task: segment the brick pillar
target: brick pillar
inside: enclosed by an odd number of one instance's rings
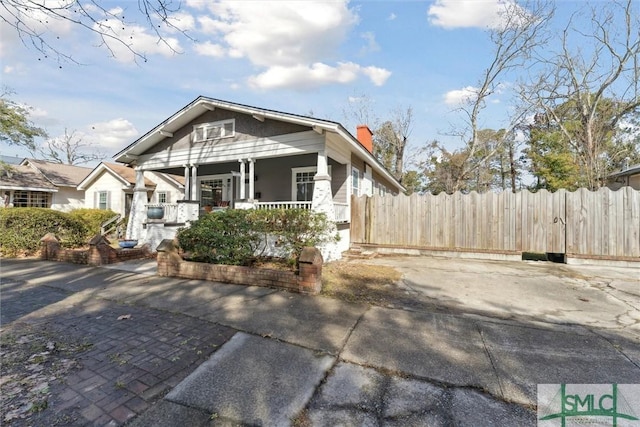
[[[180,270],[180,264],[183,260],[179,254],[177,246],[173,239],[163,239],[156,249],[157,253],[157,263],[158,265],[157,272],[158,276],[173,277],[177,276]]]
[[[96,266],[109,264],[109,250],[113,248],[110,247],[110,242],[103,236],[100,234],[96,234],[89,242],[90,247],[87,259],[87,264]]]
[[[321,281],[323,260],[321,252],[316,247],[305,247],[299,259],[299,274],[297,279],[298,283],[298,289],[300,293],[311,294],[315,295],[321,291],[322,285]]]
[[[60,245],[58,240],[53,233],[47,233],[40,241],[40,258],[46,260],[55,260],[60,249]]]

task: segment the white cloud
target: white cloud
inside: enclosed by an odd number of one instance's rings
[[[484,1],[472,0],[436,0],[436,2],[429,7],[428,14],[430,23],[447,29],[476,27],[481,28],[498,28],[503,22],[502,15],[511,8],[521,8],[512,0],[488,0]]]
[[[248,78],[249,85],[256,88],[280,88],[284,87],[305,88],[334,83],[349,83],[362,76],[368,77],[375,85],[383,84],[391,73],[381,68],[361,66],[352,62],[331,63],[347,35],[359,21],[356,12],[348,7],[348,0],[333,1],[329,2],[312,0],[300,1],[256,2],[229,0],[206,3],[207,14],[201,13],[197,18],[198,30],[210,39],[203,43],[207,48],[201,47],[195,50],[199,53],[219,56],[223,54],[231,58],[244,58],[263,71]],[[367,52],[380,49],[372,33],[365,33],[364,37],[367,41]],[[203,2],[191,0],[186,3],[203,11]]]
[[[352,62],[340,63],[335,67],[322,63],[317,62],[309,66],[303,65],[297,65],[289,67],[281,66],[277,66],[271,67],[266,71],[249,79],[249,83],[253,88],[269,89],[288,87],[299,89],[311,89],[322,85],[334,83],[346,84],[354,81],[361,75],[367,76],[377,86],[382,85],[391,74],[389,71],[380,68],[372,67],[363,67]]]
[[[134,62],[136,58],[134,51],[145,55],[160,54],[164,56],[170,56],[177,52],[181,52],[181,47],[177,38],[166,36],[162,40],[158,40],[157,34],[148,32],[148,29],[142,26],[133,24],[128,24],[119,20],[111,19],[93,25],[94,30],[103,32],[112,37],[105,37],[105,43],[112,52],[117,61],[125,63]],[[122,15],[123,11],[121,8],[115,8],[108,11],[115,16]]]
[[[387,20],[392,21],[396,19],[397,17],[398,16],[394,13],[391,13],[387,18]]]
[[[381,47],[377,43],[373,32],[366,32],[361,34],[361,38],[366,41],[366,45],[360,50],[360,54],[365,54],[367,53],[379,51]]]
[[[100,122],[89,125],[90,130],[86,133],[90,141],[97,144],[102,148],[115,149],[120,149],[132,142],[133,138],[137,137],[139,133],[131,122],[123,118],[118,118],[105,122]]]
[[[13,25],[14,23],[24,29],[32,29],[34,34],[41,34],[49,40],[66,35],[71,32],[73,25],[69,20],[62,18],[69,15],[67,8],[75,0],[45,0],[41,5],[35,4],[28,8],[12,4],[14,2],[3,2],[0,11],[0,53],[0,57],[6,57],[13,48],[23,49],[23,43],[19,36],[18,32]],[[61,16],[57,16],[45,12],[47,9],[54,10]],[[29,44],[29,38],[25,35],[25,41]]]
[[[478,89],[472,86],[468,86],[461,89],[454,90],[447,92],[444,96],[444,100],[445,104],[452,106],[458,106],[467,102],[472,98],[477,95]]]
[[[218,44],[215,44],[209,41],[202,43],[195,43],[194,48],[195,52],[203,56],[209,56],[219,58],[224,56],[225,52],[224,47]]]

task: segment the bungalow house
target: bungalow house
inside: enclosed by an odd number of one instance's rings
[[[298,207],[324,212],[334,221],[341,236],[340,242],[325,259],[337,258],[349,245],[350,207],[351,195],[401,192],[404,187],[373,157],[372,134],[367,126],[358,126],[356,139],[340,123],[234,103],[200,96],[114,156],[115,161],[136,167],[136,181],[126,237],[149,243],[155,248],[160,239],[174,237],[177,227],[195,219],[209,209],[240,208],[255,208],[260,209]],[[147,188],[144,178],[147,171],[159,172],[184,176],[185,200],[175,203],[176,216],[159,220],[146,219]]]
[[[88,174],[84,180],[78,185],[78,189],[85,192],[85,208],[109,209],[125,217],[129,214],[133,198],[136,172],[132,167],[121,164],[102,162]],[[179,200],[184,198],[184,177],[151,171],[144,171],[144,182],[147,193],[147,203],[166,204],[172,204]]]
[[[91,170],[90,168],[61,164],[32,159],[25,159],[18,165],[11,165],[3,171],[3,175],[0,179],[0,193],[8,198],[7,205],[14,207],[44,207],[67,212],[84,206],[84,192],[78,190],[77,186]]]
[[[610,189],[615,190],[625,186],[629,186],[637,190],[640,190],[640,164],[636,164],[638,165],[624,167],[619,171],[609,175],[607,185]]]

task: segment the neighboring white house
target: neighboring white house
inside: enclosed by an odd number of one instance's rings
[[[67,212],[77,208],[84,207],[84,192],[78,190],[77,186],[88,174],[92,170],[89,168],[55,163],[32,159],[24,159],[18,166],[11,165],[0,179],[0,192],[8,197],[8,206],[15,207],[42,207]]]
[[[126,165],[102,162],[78,185],[78,189],[85,192],[85,208],[109,209],[123,216],[128,216],[133,198],[133,192],[135,185],[135,170]],[[144,174],[147,202],[152,203],[172,203],[184,197],[184,177],[176,176],[149,171]]]
[[[199,97],[114,156],[115,160],[135,167],[137,173],[127,233],[127,237],[151,243],[153,248],[160,238],[169,238],[175,235],[176,226],[197,218],[208,206],[247,208],[301,207],[323,212],[335,221],[342,238],[337,251],[347,250],[349,245],[350,210],[351,194],[400,193],[404,188],[373,156],[372,135],[367,126],[358,126],[358,139],[347,131],[340,123],[233,103],[206,97]],[[146,207],[149,203],[148,190],[145,180],[149,171],[183,176],[185,185],[185,201],[175,204],[169,200],[165,205],[169,209],[176,209],[178,213],[164,218],[164,223],[146,220]]]

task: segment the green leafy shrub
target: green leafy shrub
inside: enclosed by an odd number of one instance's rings
[[[110,210],[93,209],[85,208],[72,210],[69,214],[71,217],[84,223],[87,230],[86,238],[88,239],[101,232],[101,224],[117,215],[116,213]]]
[[[250,217],[257,229],[266,234],[276,237],[283,250],[289,254],[290,259],[297,261],[304,247],[311,246],[318,246],[328,242],[336,242],[339,236],[331,234],[335,229],[324,213],[320,213],[305,209],[280,209],[258,210],[253,211]]]
[[[315,246],[331,241],[337,241],[337,235],[332,235],[333,224],[327,220],[326,215],[303,209],[275,209],[271,210],[230,210],[220,211],[205,215],[193,223],[190,228],[181,229],[177,236],[180,247],[195,261],[224,264],[245,265],[250,263],[264,246],[268,236],[277,239],[280,248],[287,253],[292,264],[296,263],[304,247]]]
[[[39,249],[40,239],[47,233],[54,233],[63,247],[79,247],[86,243],[87,229],[83,223],[66,213],[49,209],[37,208],[6,208],[0,210],[0,251],[3,255],[14,256],[20,253],[33,254]]]
[[[189,254],[191,260],[202,262],[237,265],[245,265],[253,258],[262,238],[254,228],[249,218],[250,211],[229,209],[205,215],[193,222],[189,228],[182,229],[178,232],[177,237],[181,248]]]

